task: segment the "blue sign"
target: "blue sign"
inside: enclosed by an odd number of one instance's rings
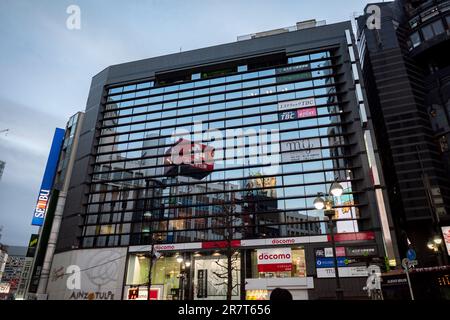
[[[316,267],[319,268],[327,268],[334,267],[335,263],[334,262],[334,258],[332,257],[321,257],[316,259]],[[348,265],[344,262],[348,259],[345,257],[338,257],[337,259],[338,263],[338,267],[345,267]]]
[[[408,260],[412,261],[415,260],[416,260],[416,254],[415,250],[414,250],[410,248],[409,250],[408,248],[407,255]]]
[[[52,190],[58,163],[61,147],[64,139],[65,129],[56,128],[46,166],[36,206],[33,214],[32,225],[38,226],[42,226],[44,221],[45,217],[46,210],[49,202],[51,190]]]

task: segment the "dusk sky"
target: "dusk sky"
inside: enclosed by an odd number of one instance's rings
[[[325,20],[329,23],[350,20],[353,15],[362,12],[366,4],[375,1],[353,0],[338,1],[334,0],[307,1],[303,0],[284,1],[280,0],[179,0],[134,0],[124,1],[102,0],[87,1],[41,0],[0,0],[0,131],[9,128],[9,134],[0,133],[0,160],[6,161],[5,171],[0,182],[0,226],[4,227],[0,242],[9,245],[27,245],[31,233],[37,233],[38,229],[31,226],[31,219],[55,127],[64,128],[69,117],[78,111],[84,111],[91,79],[97,73],[109,65],[236,41],[236,36],[294,25],[299,21],[311,19]],[[65,10],[73,4],[81,8],[81,30],[69,30],[65,24],[69,15]]]

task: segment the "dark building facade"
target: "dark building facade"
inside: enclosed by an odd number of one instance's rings
[[[426,245],[436,236],[441,237],[441,226],[449,226],[450,202],[449,132],[450,106],[450,70],[448,54],[450,41],[450,1],[404,1],[376,4],[380,10],[380,28],[374,28],[366,23],[372,11],[364,16],[358,17],[358,42],[366,88],[381,156],[383,169],[397,231],[400,254],[404,257],[409,246],[413,248],[419,253],[417,258],[420,266],[429,266],[446,263],[448,256],[443,244],[438,255]]]
[[[220,299],[227,295],[223,277],[229,246],[233,249],[233,298],[264,299],[276,285],[289,288],[296,299],[335,298],[334,259],[330,251],[331,240],[324,211],[314,208],[315,198],[328,194],[332,183],[337,182],[342,186],[342,195],[334,197],[335,209],[334,234],[339,249],[336,253],[344,296],[353,298],[366,296],[362,289],[367,277],[366,260],[357,260],[362,256],[399,264],[384,179],[379,168],[378,152],[363,86],[360,82],[361,69],[349,22],[304,29],[282,30],[271,36],[254,35],[253,39],[112,66],[94,76],[89,95],[47,290],[49,299],[172,299]],[[65,281],[69,264],[82,267],[82,288],[67,289]],[[342,261],[351,257],[355,262],[351,266]]]

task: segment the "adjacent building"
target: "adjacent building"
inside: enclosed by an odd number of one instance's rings
[[[51,148],[37,206],[39,209],[41,201],[41,195],[45,190],[45,203],[41,206],[43,213],[41,219],[36,219],[36,211],[32,223],[40,226],[39,233],[31,236],[28,253],[31,260],[27,266],[26,281],[23,281],[24,291],[23,295],[28,299],[35,299],[42,295],[45,297],[45,292],[49,277],[49,270],[52,262],[56,240],[59,234],[62,211],[64,207],[70,179],[72,175],[72,170],[79,139],[81,127],[84,117],[83,112],[79,112],[70,117],[66,125],[65,129],[56,129]]]
[[[433,240],[436,236],[442,238],[441,228],[450,225],[450,169],[448,141],[450,137],[450,62],[448,53],[450,48],[450,1],[420,1],[398,0],[393,2],[379,3],[366,7],[367,14],[357,19],[358,31],[358,44],[366,89],[380,154],[393,217],[396,227],[400,253],[403,258],[408,248],[412,247],[416,250],[419,267],[441,265],[448,262],[448,255],[443,245],[436,253],[433,249]],[[380,14],[379,26],[372,18],[377,7]]]
[[[344,296],[354,298],[367,296],[363,290],[367,275],[366,264],[370,259],[393,266],[399,263],[395,233],[384,179],[380,170],[378,150],[360,68],[359,57],[349,21],[330,25],[309,21],[292,27],[240,37],[237,42],[111,66],[93,77],[75,156],[64,203],[53,258],[41,293],[49,299],[224,299],[226,295],[226,260],[232,247],[233,299],[267,299],[272,289],[278,286],[288,288],[296,299],[321,299],[337,297],[330,232],[324,212],[315,208],[314,199],[328,194],[332,183],[339,182],[344,194],[334,198],[336,212],[333,232],[337,245],[336,257]],[[67,287],[68,268],[74,265],[80,268],[81,288]],[[354,264],[343,263],[350,258]]]
[[[6,246],[7,258],[2,277],[1,281],[1,285],[0,300],[4,300],[15,299],[16,293],[18,289],[21,278],[22,273],[26,258],[27,247],[15,246]]]
[[[0,160],[0,181],[1,179],[4,171],[5,165],[6,167],[6,162]]]

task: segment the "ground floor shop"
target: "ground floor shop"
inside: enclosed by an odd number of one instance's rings
[[[347,284],[343,291],[348,290],[348,296],[365,298],[362,285],[367,277],[367,257],[378,257],[378,252],[373,233],[360,232],[337,239],[336,257],[335,258],[327,235],[284,238],[239,240],[230,243],[222,241],[214,242],[163,244],[117,248],[77,250],[56,254],[52,266],[52,273],[48,289],[48,299],[76,299],[146,300],[226,300],[229,287],[228,282],[231,274],[231,298],[237,300],[264,300],[269,299],[271,291],[278,287],[288,289],[296,300],[329,298],[336,282],[334,261],[337,261],[337,268],[343,283]],[[66,268],[73,268],[74,264],[79,268],[81,277],[80,287],[67,285],[74,282]]]

